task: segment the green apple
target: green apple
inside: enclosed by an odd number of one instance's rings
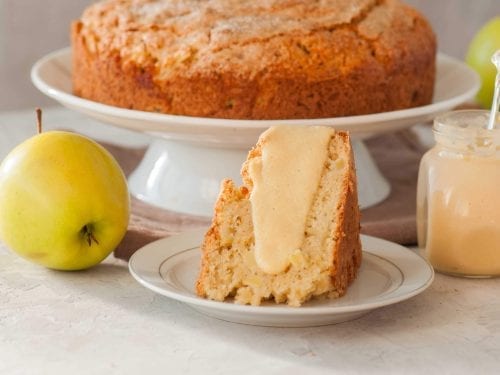
[[[128,225],[130,206],[129,195],[125,177],[120,167],[110,153],[97,143],[86,137],[74,133],[59,131],[49,131],[37,135],[20,144],[5,158],[0,166],[0,238],[15,252],[27,259],[50,268],[61,270],[78,270],[90,267],[102,261],[116,247],[123,237]]]
[[[492,64],[491,59],[496,50],[500,50],[500,17],[496,17],[491,20],[480,29],[474,37],[469,46],[466,58],[467,64],[477,71],[481,78],[482,84],[476,98],[480,105],[485,108],[490,108],[492,104],[496,71],[496,67]]]

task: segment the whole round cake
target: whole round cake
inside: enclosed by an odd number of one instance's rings
[[[107,0],[91,5],[72,26],[72,68],[74,93],[84,98],[119,107],[179,115],[240,119],[283,119],[335,117],[382,112],[425,105],[432,101],[435,73],[436,40],[433,31],[423,16],[408,6],[396,0],[263,0],[259,1],[233,0]]]

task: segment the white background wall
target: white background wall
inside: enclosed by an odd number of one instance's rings
[[[31,84],[29,77],[30,66],[40,57],[49,52],[69,44],[69,23],[79,16],[86,5],[90,4],[92,0],[0,0],[0,110],[7,110],[32,107],[39,105],[45,106],[55,103],[39,93]],[[478,27],[491,18],[500,14],[500,0],[405,0],[410,4],[421,10],[429,19],[436,31],[441,51],[460,58],[464,56],[467,44]]]

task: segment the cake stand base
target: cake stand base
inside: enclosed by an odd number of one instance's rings
[[[140,164],[129,178],[129,189],[134,196],[151,204],[171,211],[193,215],[211,217],[213,213],[213,207],[218,195],[221,181],[225,178],[233,179],[237,184],[241,184],[240,169],[248,154],[248,149],[238,148],[220,148],[160,138],[153,140]],[[379,170],[364,144],[361,140],[352,140],[357,172],[359,204],[361,208],[372,206],[382,201],[389,195],[390,186]]]

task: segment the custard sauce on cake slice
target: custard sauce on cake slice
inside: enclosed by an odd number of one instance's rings
[[[253,187],[250,197],[255,242],[254,247],[256,263],[263,272],[274,274],[284,272],[289,265],[291,257],[294,252],[299,252],[304,238],[304,230],[308,213],[312,203],[328,152],[327,146],[334,130],[326,127],[318,127],[306,128],[289,126],[273,127],[262,136],[262,142],[266,144],[260,158],[253,158],[248,161],[248,174],[253,183]]]

